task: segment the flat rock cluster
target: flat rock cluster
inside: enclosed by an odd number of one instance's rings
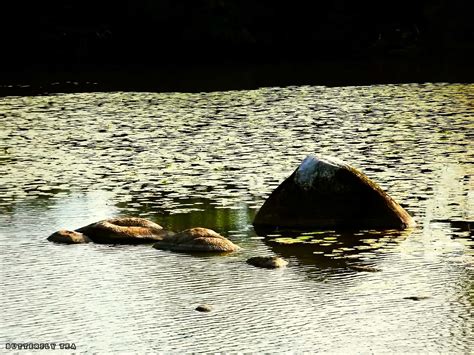
[[[414,220],[404,209],[374,182],[361,172],[336,158],[320,158],[309,155],[293,173],[275,189],[257,213],[254,222],[256,228],[260,226],[276,228],[372,228],[385,229],[389,228],[404,229],[415,225]],[[153,248],[180,252],[198,252],[227,253],[237,251],[241,248],[225,237],[210,229],[199,227],[187,229],[177,233],[166,230],[161,226],[146,219],[134,217],[126,217],[102,220],[80,228],[74,231],[66,230],[57,231],[48,237],[49,241],[68,244],[76,244],[93,242],[103,244],[135,244],[154,243]],[[272,269],[286,266],[289,262],[276,256],[256,256],[248,259],[246,263],[258,267]],[[380,270],[374,268],[352,265],[350,269],[357,271],[375,272]]]
[[[179,233],[175,233],[164,229],[159,225],[146,219],[134,217],[126,217],[103,220],[80,228],[74,231],[66,230],[61,230],[52,234],[48,238],[49,241],[68,244],[76,244],[92,242],[102,244],[139,244],[154,243],[154,248],[174,251],[189,252],[232,252],[241,249],[229,240],[216,232],[210,229],[200,227],[187,229]]]

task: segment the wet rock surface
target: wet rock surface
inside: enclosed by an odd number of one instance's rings
[[[285,266],[289,263],[287,261],[279,257],[273,256],[269,256],[261,257],[263,256],[258,256],[256,257],[252,257],[247,260],[247,263],[253,266],[263,268],[271,269],[280,268]]]
[[[270,226],[294,228],[392,228],[403,229],[414,226],[415,222],[407,212],[375,183],[362,173],[339,159],[330,157],[322,158],[310,155],[299,165],[295,172],[276,188],[265,202],[255,217],[254,226]]]
[[[75,231],[61,230],[48,237],[48,240],[60,243],[78,243],[93,242],[103,244],[139,244],[156,242],[166,236],[172,235],[173,233],[165,230],[159,225],[146,219],[133,217],[125,217],[123,218],[117,218],[102,220],[80,228]]]
[[[90,238],[89,238],[85,235],[82,233],[63,229],[56,232],[51,235],[46,239],[49,241],[58,243],[69,244],[80,244],[87,243],[91,242]]]
[[[85,234],[95,243],[107,244],[111,243],[116,244],[134,244],[151,243],[161,239],[166,236],[172,234],[172,232],[167,231],[157,224],[143,218],[127,217],[125,218],[117,218],[100,221],[78,229],[77,231]]]
[[[188,229],[174,235],[167,236],[153,245],[154,248],[159,249],[183,252],[232,252],[241,249],[239,247],[226,238],[212,230],[200,227]]]
[[[211,306],[207,304],[203,304],[198,306],[195,308],[196,311],[201,312],[211,312],[213,310],[212,306]]]

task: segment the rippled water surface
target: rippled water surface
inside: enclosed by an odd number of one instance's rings
[[[473,258],[472,222],[474,218],[474,85],[426,84],[331,88],[309,86],[195,94],[173,93],[92,93],[0,98],[0,210],[1,284],[0,349],[8,342],[74,342],[78,352],[289,352],[468,352],[473,349]],[[270,192],[310,153],[338,156],[357,167],[381,185],[415,217],[419,226],[411,232],[361,231],[350,234],[333,231],[311,231],[257,236],[251,225],[252,218]],[[159,251],[148,246],[60,245],[47,242],[45,237],[61,228],[73,229],[100,219],[120,215],[142,216],[177,231],[195,225],[213,228],[245,248],[234,255],[208,257]],[[277,254],[289,260],[288,267],[278,270],[260,270],[244,263],[249,256]],[[214,306],[211,313],[197,313],[194,308],[203,302]]]

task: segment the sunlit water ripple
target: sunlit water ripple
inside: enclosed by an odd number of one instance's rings
[[[92,93],[0,98],[0,207],[1,287],[0,350],[9,342],[74,342],[78,353],[103,352],[327,352],[348,353],[391,352],[468,352],[474,348],[472,311],[474,302],[472,222],[474,218],[474,85],[446,84],[419,84],[333,88],[309,86],[195,94],[175,93]],[[412,232],[362,231],[355,234],[314,231],[286,235],[257,236],[251,225],[253,216],[266,197],[309,153],[336,155],[364,171],[413,214],[420,226]],[[147,246],[59,245],[46,242],[46,237],[59,228],[76,228],[99,219],[119,215],[133,215],[148,218],[174,231],[197,225],[215,229],[245,249],[233,255],[208,257],[159,251]],[[249,256],[275,254],[288,258],[290,265],[282,270],[260,270],[244,263]],[[193,309],[202,302],[214,306],[211,313],[198,313]],[[350,269],[351,265],[374,267],[380,272],[366,272]]]

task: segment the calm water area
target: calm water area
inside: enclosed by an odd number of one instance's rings
[[[0,98],[0,305],[0,350],[9,342],[74,343],[78,353],[282,352],[377,353],[468,353],[474,349],[474,243],[471,235],[474,217],[474,84],[416,84],[339,87],[306,86],[206,93],[147,93],[123,92],[56,94],[41,96],[9,96]],[[252,227],[253,216],[273,189],[291,174],[307,154],[336,156],[365,172],[415,217],[418,227],[405,232],[365,230],[350,232],[316,230],[258,233]],[[141,216],[176,232],[196,225],[214,229],[242,247],[242,251],[230,255],[204,256],[155,250],[149,245],[59,245],[45,239],[59,228],[73,229],[113,216]],[[247,258],[259,255],[278,255],[290,261],[288,267],[276,270],[257,269],[245,263]],[[212,305],[214,311],[201,314],[194,309],[203,302]],[[356,271],[351,266],[368,266],[379,272]]]

